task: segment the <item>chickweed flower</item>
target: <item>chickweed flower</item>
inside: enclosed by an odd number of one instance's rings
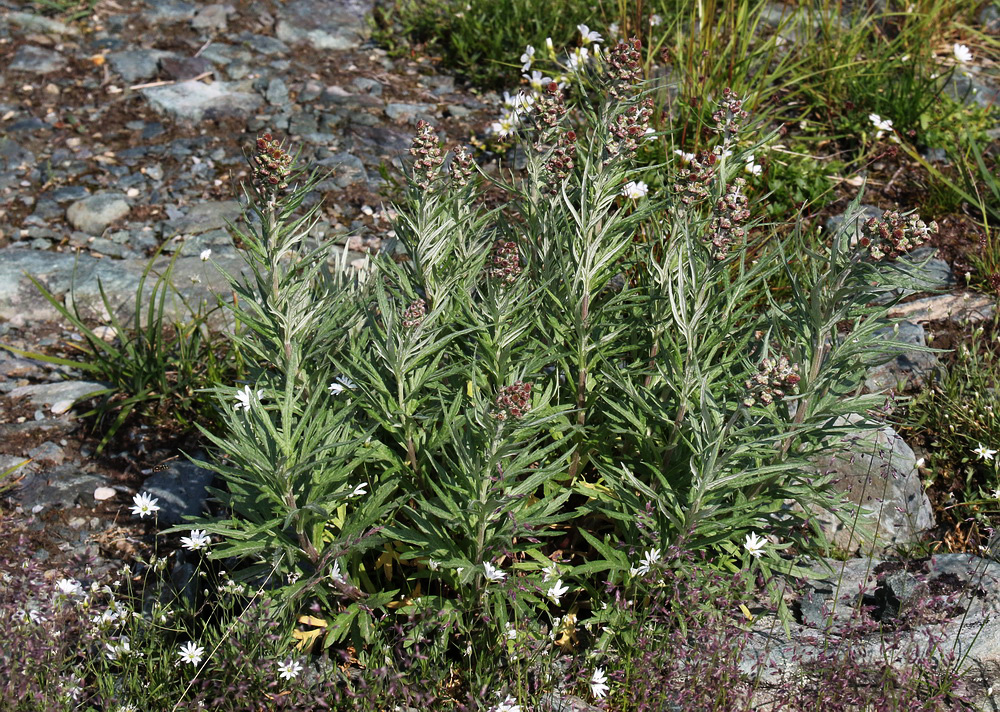
[[[490,712],[521,712],[521,708],[517,703],[516,699],[509,695],[501,702],[492,708]]]
[[[82,596],[84,593],[81,583],[75,579],[65,578],[57,581],[56,585],[60,594],[67,596]]]
[[[1000,500],[1000,488],[999,488],[992,490],[991,496],[995,499]]]
[[[506,577],[506,573],[488,562],[484,562],[483,564],[485,576],[487,581],[496,582],[502,582]]]
[[[197,551],[203,549],[207,549],[211,542],[211,538],[207,534],[205,530],[192,529],[190,537],[181,537],[180,541],[185,549],[192,551]]]
[[[893,122],[889,119],[884,119],[877,114],[872,113],[868,118],[877,130],[876,135],[876,139],[881,139],[886,132],[893,133]]]
[[[350,498],[357,497],[367,494],[367,483],[362,483],[355,486],[355,487],[349,496]]]
[[[674,149],[673,154],[679,156],[683,165],[689,164],[696,158],[695,154],[686,152],[679,149]]]
[[[568,592],[569,588],[559,579],[556,580],[546,594],[549,599],[553,601],[556,605],[559,605],[562,596]]]
[[[759,176],[762,172],[762,166],[755,162],[753,154],[751,154],[747,157],[744,171],[750,175]]]
[[[639,181],[631,181],[625,185],[622,191],[622,195],[629,199],[637,201],[648,194],[648,186],[645,182]]]
[[[652,14],[649,19],[649,23],[650,27],[654,27],[659,26],[662,22],[662,17],[658,14]]]
[[[979,443],[977,448],[972,452],[985,461],[992,461],[997,453],[997,450],[989,449],[980,443]]]
[[[522,63],[522,72],[530,71],[535,53],[535,49],[532,45],[527,45],[524,53],[521,55],[520,60]]]
[[[763,537],[758,536],[756,532],[752,532],[745,537],[744,546],[749,554],[756,558],[760,558],[763,552],[766,541]]]
[[[590,683],[591,694],[597,699],[602,699],[606,697],[609,687],[607,684],[607,677],[603,668],[596,668],[592,676]]]
[[[338,395],[346,390],[355,388],[356,386],[351,380],[342,376],[336,378],[334,382],[329,385],[328,390],[331,395]]]
[[[971,63],[973,56],[967,45],[957,43],[953,45],[953,55],[957,61],[963,64]]]
[[[151,497],[148,493],[144,493],[136,494],[133,498],[134,505],[131,508],[133,516],[137,516],[144,519],[146,515],[151,515],[160,510],[160,507],[157,505],[158,499]]]
[[[658,548],[654,548],[647,551],[643,556],[638,567],[630,568],[630,573],[634,576],[638,575],[641,576],[646,574],[651,570],[654,565],[658,563],[661,557],[661,553]]]
[[[295,660],[289,659],[279,664],[278,665],[279,676],[283,679],[290,680],[296,677],[303,670],[301,663]]]
[[[236,411],[242,409],[248,411],[250,410],[254,395],[249,385],[245,385],[243,390],[236,392],[236,398],[237,402],[235,406]],[[262,398],[264,394],[263,390],[258,390],[256,393],[256,400],[258,401]]]
[[[179,647],[178,656],[182,663],[189,663],[193,666],[198,666],[204,655],[205,649],[192,641],[191,640]]]
[[[210,248],[201,251],[199,256],[201,261],[207,261],[211,258],[212,251]]]
[[[603,39],[598,32],[590,30],[588,26],[584,24],[579,24],[577,28],[581,35],[581,44],[590,44],[603,42]]]
[[[335,561],[332,567],[329,575],[331,579],[338,583],[343,584],[347,583],[346,579],[343,575],[340,566],[339,561]]]

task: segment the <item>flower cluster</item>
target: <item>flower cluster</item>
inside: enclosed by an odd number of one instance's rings
[[[743,400],[743,404],[748,408],[758,403],[768,405],[784,397],[787,390],[793,388],[799,381],[798,366],[790,364],[786,356],[781,356],[776,359],[764,358],[759,365],[758,372],[750,379],[745,382],[747,393]]]
[[[607,64],[610,83],[608,91],[612,98],[619,100],[632,93],[635,86],[641,77],[641,42],[635,37],[626,42],[619,42],[609,53]]]
[[[575,165],[576,149],[576,132],[571,130],[560,135],[546,163],[543,180],[545,186],[550,194],[554,195],[559,192],[559,185],[569,176]]]
[[[276,192],[287,188],[287,179],[291,170],[293,158],[270,133],[266,133],[256,139],[256,149],[251,160],[254,182],[263,189]]]
[[[416,159],[412,168],[419,187],[426,189],[435,179],[444,160],[435,130],[428,122],[420,120],[417,125],[417,133],[409,150],[410,154]]]
[[[609,143],[607,148],[609,155],[606,163],[620,154],[631,155],[636,151],[640,140],[645,137],[649,129],[649,121],[652,116],[653,104],[651,97],[647,97],[643,100],[627,104],[613,119],[609,128],[610,133],[618,141]]]
[[[531,384],[516,380],[514,384],[501,388],[495,402],[495,406],[491,413],[497,420],[504,421],[511,419],[521,419],[530,408]]]
[[[714,177],[717,158],[715,154],[701,155],[684,154],[681,155],[683,165],[679,171],[673,189],[677,194],[679,199],[684,205],[689,206],[700,202],[709,196],[709,185]]]
[[[888,211],[879,218],[871,218],[862,223],[859,244],[866,249],[874,260],[893,259],[923,243],[931,234],[937,231],[937,224],[933,220],[928,226],[916,214],[902,215],[896,211]]]
[[[745,238],[746,230],[743,223],[751,217],[745,192],[746,179],[737,178],[728,187],[725,195],[719,198],[716,204],[713,217],[709,226],[708,240],[711,244],[711,250],[713,258],[721,261],[728,255],[731,243],[735,242],[739,243]]]
[[[743,121],[748,117],[748,113],[743,109],[743,101],[729,88],[723,89],[723,95],[718,108],[712,115],[716,125],[714,130],[724,137],[724,143],[728,143],[738,135]]]
[[[536,96],[532,93],[520,92],[514,95],[504,92],[504,107],[498,120],[491,125],[491,130],[505,138],[513,134],[517,128],[522,123],[523,117],[531,112],[537,100]]]
[[[474,174],[474,159],[465,146],[459,146],[455,151],[451,165],[451,172],[454,182],[458,185],[464,187],[471,181]]]
[[[409,305],[403,314],[402,325],[406,328],[414,328],[421,324],[427,313],[427,308],[426,303],[422,298],[418,298]]]
[[[512,241],[497,240],[493,245],[486,270],[487,276],[502,286],[508,286],[514,283],[522,271],[518,249],[516,243]]]

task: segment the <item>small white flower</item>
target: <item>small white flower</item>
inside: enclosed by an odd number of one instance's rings
[[[207,261],[210,259],[212,252],[210,248],[204,250],[200,252],[200,257],[201,261]]]
[[[144,519],[146,515],[150,515],[160,510],[160,507],[157,505],[158,499],[152,497],[146,492],[134,495],[133,500],[134,504],[131,508],[133,516],[138,516]]]
[[[130,703],[119,705],[115,712],[137,712],[137,708],[134,704]]]
[[[550,588],[546,594],[549,599],[553,601],[556,605],[559,605],[562,596],[566,594],[570,589],[559,579],[557,579]]]
[[[973,55],[967,45],[957,43],[953,45],[953,55],[957,61],[963,64],[967,64],[971,62],[973,58]]]
[[[977,448],[972,452],[985,461],[992,461],[997,453],[999,451],[986,448],[985,446],[979,443]]]
[[[745,537],[744,545],[749,554],[750,554],[756,558],[758,558],[762,555],[766,541],[764,538],[758,536],[756,532],[752,532]]]
[[[64,578],[57,581],[57,587],[62,595],[69,596],[83,596],[84,592],[81,583],[75,579]]]
[[[530,75],[524,73],[523,77],[528,80],[530,86],[533,91],[540,93],[552,82],[552,78],[543,75],[542,71],[533,70]]]
[[[603,39],[598,32],[590,30],[588,26],[584,24],[579,24],[577,28],[581,35],[581,44],[590,44],[603,42]]]
[[[290,680],[296,677],[303,670],[302,665],[298,661],[290,659],[278,664],[279,676],[286,680]]]
[[[254,395],[249,385],[245,385],[242,391],[237,391],[236,396],[237,402],[235,406],[236,411],[242,409],[248,411],[250,410]],[[264,395],[263,390],[258,390],[256,393],[256,398],[258,402]]]
[[[609,689],[606,674],[603,668],[596,668],[593,674],[590,682],[591,694],[597,699],[602,699],[606,696]]]
[[[488,562],[484,562],[483,564],[486,580],[494,582],[502,582],[506,577],[506,573]]]
[[[436,571],[440,570],[441,564],[440,562],[433,559],[428,559],[428,568],[432,571]]]
[[[342,574],[340,566],[339,561],[335,561],[332,567],[329,575],[331,579],[338,583],[342,584],[346,584],[347,582],[346,578]]]
[[[517,630],[512,623],[508,622],[505,623],[505,635],[508,640],[515,640],[517,637]]]
[[[508,695],[505,700],[492,708],[491,712],[521,712],[521,708],[517,703],[516,699]]]
[[[190,551],[195,551],[203,549],[207,549],[211,542],[211,538],[207,534],[206,530],[201,530],[193,529],[190,537],[182,537],[180,540],[183,546]]]
[[[662,17],[658,14],[652,14],[649,19],[649,26],[654,27],[659,26],[662,22]]]
[[[639,181],[631,181],[624,186],[621,194],[626,197],[632,200],[638,200],[647,195],[648,193],[648,186],[645,182]]]
[[[193,666],[198,666],[204,655],[205,649],[192,641],[189,641],[181,646],[178,652],[178,656],[181,662],[189,663]]]
[[[367,493],[367,483],[361,483],[356,486],[349,496],[350,498],[362,496]]]
[[[522,63],[522,72],[530,71],[535,53],[535,49],[532,45],[527,45],[525,52],[521,55],[520,60]]]
[[[589,60],[589,50],[585,47],[575,47],[570,53],[567,59],[567,65],[570,71],[577,72],[581,70],[586,65]]]
[[[685,152],[679,149],[675,149],[673,153],[681,158],[681,163],[685,165],[688,164],[696,158],[695,154],[691,153]]]
[[[554,45],[551,37],[547,37],[545,41],[546,50],[550,56],[554,56],[555,52],[554,49]]]
[[[1000,488],[998,488],[993,490],[991,494],[994,499],[996,499],[1000,500]]]
[[[342,376],[339,376],[329,385],[328,390],[331,395],[338,395],[346,390],[356,388],[356,384],[346,377]]]
[[[868,118],[877,130],[876,139],[880,139],[887,132],[893,132],[893,122],[889,119],[883,119],[877,114],[872,113]]]
[[[614,38],[618,36],[620,29],[619,23],[611,23],[608,27],[608,32],[610,37]]]
[[[28,609],[27,615],[30,621],[35,624],[40,625],[46,622],[47,618],[36,609]]]
[[[551,564],[543,569],[543,581],[547,582],[558,578],[558,571],[555,563],[551,563]]]
[[[646,551],[640,562],[640,566],[630,568],[630,572],[633,576],[646,574],[660,561],[661,553],[657,547]]]
[[[751,154],[747,157],[744,171],[747,173],[756,176],[762,175],[762,166],[756,163],[753,154]]]

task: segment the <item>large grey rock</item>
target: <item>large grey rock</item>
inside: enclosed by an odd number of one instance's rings
[[[103,475],[82,470],[78,465],[65,464],[52,468],[28,473],[11,494],[11,499],[29,511],[40,511],[53,508],[72,508],[76,506],[94,505],[94,491],[99,487],[110,486],[109,480]]]
[[[889,312],[890,317],[901,318],[917,323],[944,320],[960,323],[964,322],[977,323],[990,318],[995,313],[995,298],[972,292],[962,292],[955,294],[944,294],[917,300],[894,306]]]
[[[59,300],[78,307],[86,318],[107,319],[98,285],[103,286],[112,308],[121,319],[130,319],[135,309],[136,294],[147,260],[131,258],[122,260],[99,259],[85,254],[78,255],[9,247],[0,251],[0,319],[21,323],[29,321],[59,321],[63,318],[36,289],[27,275],[33,275]],[[244,266],[242,259],[221,257],[207,263],[196,257],[180,257],[174,262],[171,280],[174,290],[168,290],[165,305],[167,319],[186,319],[190,316],[185,301],[193,307],[216,304],[218,296],[229,293],[229,285],[213,264],[217,264],[233,274],[240,274]],[[160,258],[154,266],[156,274],[162,274],[169,262],[168,258]],[[147,299],[156,281],[155,273],[147,280],[143,300]]]
[[[912,450],[893,428],[886,426],[846,440],[839,445],[840,453],[819,458],[815,464],[818,472],[832,475],[834,488],[852,505],[851,511],[843,513],[847,521],[830,512],[817,512],[817,518],[831,544],[848,553],[882,551],[918,542],[922,534],[935,525],[934,513],[917,472],[916,458]],[[845,418],[839,418],[836,425],[846,425]]]
[[[317,50],[340,50],[356,48],[371,35],[367,19],[373,5],[372,0],[290,0],[280,13],[275,33],[278,39],[290,44],[307,43]]]
[[[15,53],[14,57],[8,66],[8,71],[41,74],[46,74],[58,71],[66,65],[66,59],[59,52],[31,45],[22,45]]]
[[[75,202],[67,209],[66,218],[74,228],[91,235],[101,235],[110,224],[123,218],[129,213],[130,207],[123,194],[117,193],[100,193]]]
[[[921,387],[938,364],[938,356],[932,351],[925,351],[918,347],[927,347],[925,328],[920,324],[904,321],[893,327],[887,327],[879,331],[878,335],[885,340],[910,344],[919,348],[899,350],[891,361],[868,369],[865,384],[868,391],[877,392],[892,389],[898,393],[908,387]]]
[[[108,61],[112,69],[120,75],[124,81],[130,83],[153,78],[159,73],[161,59],[175,55],[173,53],[154,49],[131,49],[108,54]]]
[[[878,218],[882,216],[883,211],[875,206],[863,204],[859,206],[859,211],[851,220],[849,224],[844,224],[848,217],[847,213],[842,213],[828,218],[824,225],[825,231],[829,233],[834,234],[842,230],[850,230],[850,243],[852,244],[860,237],[861,225],[864,221],[872,217]]]
[[[142,90],[153,109],[159,113],[184,121],[199,122],[206,117],[211,118],[230,116],[248,117],[262,104],[262,98],[256,93],[245,90],[243,83],[217,82],[206,84],[199,81],[184,81],[172,85],[146,88]]]
[[[197,9],[195,4],[181,0],[147,0],[148,9],[142,13],[152,23],[169,23],[190,20],[194,17]]]
[[[219,3],[212,3],[201,7],[192,19],[190,24],[195,29],[222,32],[226,30],[228,22],[228,15],[231,8]]]
[[[13,389],[7,395],[12,398],[30,397],[32,404],[50,407],[67,402],[73,403],[106,389],[108,384],[88,381],[62,381],[58,382],[24,386]]]
[[[365,167],[361,159],[349,153],[339,153],[317,162],[319,166],[332,170],[332,182],[339,188],[345,188],[349,186],[365,182],[367,177]]]
[[[183,522],[186,517],[194,517],[203,514],[209,496],[208,489],[214,477],[213,473],[186,461],[173,461],[165,470],[153,474],[145,480],[142,490],[159,499],[158,505],[161,509],[158,513],[159,521],[171,525]]]
[[[433,120],[436,113],[436,109],[433,105],[422,103],[391,103],[386,106],[385,111],[386,115],[393,121],[400,122],[414,123],[420,118]]]
[[[226,228],[228,224],[238,221],[243,211],[238,201],[233,200],[225,201],[208,201],[199,203],[193,206],[185,216],[164,223],[164,235],[187,234],[193,235]]]

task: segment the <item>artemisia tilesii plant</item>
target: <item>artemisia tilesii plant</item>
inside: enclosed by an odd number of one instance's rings
[[[521,99],[517,138],[526,145],[527,171],[492,181],[508,200],[487,210],[480,173],[467,151],[445,152],[432,126],[418,124],[408,184],[395,226],[399,249],[375,256],[359,276],[348,275],[343,260],[329,268],[329,249],[309,243],[316,207],[299,212],[315,184],[272,136],[263,136],[251,158],[255,178],[245,191],[254,219],[241,234],[248,274],[231,277],[240,353],[254,367],[247,382],[217,388],[228,432],[211,436],[219,452],[213,465],[227,486],[216,494],[231,516],[197,526],[223,541],[211,553],[257,562],[241,575],[248,578],[278,569],[279,601],[318,605],[328,622],[325,644],[351,638],[360,654],[388,612],[440,616],[445,651],[459,633],[470,636],[459,652],[488,665],[508,649],[502,627],[542,619],[561,646],[574,646],[578,606],[599,600],[602,582],[640,588],[662,566],[661,549],[679,542],[744,567],[791,569],[779,556],[793,542],[809,547],[804,526],[812,507],[833,505],[825,479],[808,469],[809,458],[836,446],[837,438],[869,427],[862,418],[883,399],[857,395],[866,363],[890,358],[894,345],[876,337],[890,307],[872,303],[908,278],[892,258],[921,241],[930,227],[899,215],[862,228],[864,240],[851,240],[855,220],[806,261],[785,259],[799,244],[763,239],[756,185],[744,178],[760,145],[740,97],[725,90],[713,113],[715,142],[670,175],[666,190],[649,190],[649,169],[636,169],[638,151],[651,134],[652,105],[640,76],[641,44],[633,39],[600,53],[577,73],[606,88],[600,101],[578,87],[579,108],[568,109],[565,86],[550,80],[533,99]],[[777,278],[791,289],[772,295]]]

